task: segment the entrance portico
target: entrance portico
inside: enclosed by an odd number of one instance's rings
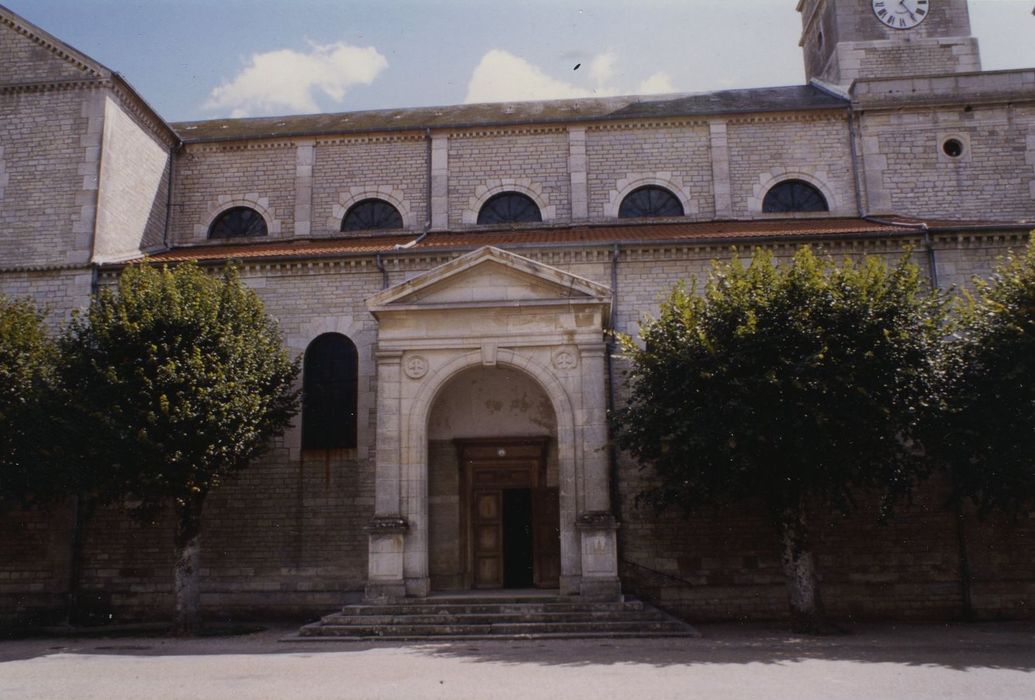
[[[368,300],[368,307],[378,321],[375,516],[370,526],[367,598],[374,600],[427,595],[431,589],[428,442],[431,410],[444,388],[461,373],[476,368],[504,368],[532,381],[549,401],[555,422],[555,453],[560,556],[559,586],[562,593],[607,599],[619,596],[614,520],[611,516],[606,441],[604,331],[612,294],[608,287],[497,248],[484,247],[379,293]],[[464,426],[457,426],[458,437],[467,437]]]

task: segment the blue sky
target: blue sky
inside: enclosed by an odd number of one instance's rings
[[[804,79],[799,46],[800,19],[793,0],[659,0],[582,2],[529,0],[523,2],[412,0],[292,0],[0,0],[4,5],[125,76],[167,120],[369,109],[512,99],[541,99],[573,96],[711,90],[801,83]],[[971,19],[987,70],[1035,66],[1035,0],[971,0]]]

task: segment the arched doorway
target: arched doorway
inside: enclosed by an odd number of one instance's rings
[[[427,442],[429,529],[429,571],[432,590],[519,588],[556,588],[560,576],[559,477],[557,450],[557,422],[554,409],[545,391],[532,377],[516,369],[498,366],[467,368],[449,380],[437,394],[428,413]]]

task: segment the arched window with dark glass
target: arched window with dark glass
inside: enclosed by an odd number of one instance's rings
[[[539,208],[535,202],[529,196],[516,192],[503,192],[493,196],[486,201],[479,212],[477,220],[478,224],[542,222],[542,217]]]
[[[672,192],[662,187],[653,185],[646,185],[638,188],[629,193],[621,202],[618,214],[620,218],[658,217],[670,217],[683,216],[685,212],[682,203]]]
[[[268,232],[266,222],[262,215],[257,211],[251,208],[242,206],[228,209],[222,212],[214,219],[209,228],[208,237],[216,239],[221,238],[233,238],[266,236]]]
[[[762,210],[766,213],[805,212],[822,212],[829,211],[829,206],[824,196],[816,187],[805,181],[792,179],[779,182],[770,189],[764,197]]]
[[[358,355],[354,343],[346,336],[336,333],[326,333],[315,338],[306,349],[303,366],[302,449],[325,449],[354,448],[357,444],[357,417]]]
[[[383,200],[375,198],[370,198],[359,201],[350,207],[343,218],[340,231],[354,231],[392,229],[403,229],[403,220],[399,211],[391,204]]]

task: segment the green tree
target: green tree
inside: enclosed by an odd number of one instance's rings
[[[102,290],[94,299],[86,315],[75,317],[61,343],[61,379],[73,424],[82,483],[102,499],[136,499],[143,514],[171,504],[175,517],[175,630],[182,634],[193,634],[200,628],[200,544],[202,507],[209,492],[261,454],[297,413],[298,393],[293,387],[299,364],[288,359],[276,323],[267,316],[259,298],[242,284],[234,267],[228,268],[220,280],[191,265],[159,269],[140,264],[125,269],[116,288]]]
[[[939,462],[947,467],[958,496],[973,499],[983,516],[994,512],[1013,517],[1035,508],[1035,241],[1030,242],[1023,254],[1010,256],[986,281],[974,279],[974,293],[965,295],[959,305],[959,325],[947,348],[944,374],[944,403],[931,428],[928,449]]]
[[[43,324],[44,313],[28,300],[12,300],[0,295],[0,508],[24,502],[29,498],[38,497],[50,487],[42,472],[40,448],[45,440],[43,402],[53,379],[55,347]]]
[[[768,252],[756,252],[748,266],[737,259],[714,266],[702,295],[680,285],[662,305],[659,317],[642,325],[642,348],[627,337],[622,342],[632,362],[630,402],[613,417],[618,445],[655,472],[654,485],[640,496],[657,507],[734,506],[753,498],[764,502],[780,536],[793,628],[818,633],[827,628],[815,571],[807,512],[815,506],[850,511],[857,488],[876,489],[888,497],[908,491],[922,469],[911,442],[934,383],[934,353],[940,338],[944,301],[926,288],[916,267],[904,259],[891,270],[876,258],[836,266],[802,247],[789,263],[777,266]]]

